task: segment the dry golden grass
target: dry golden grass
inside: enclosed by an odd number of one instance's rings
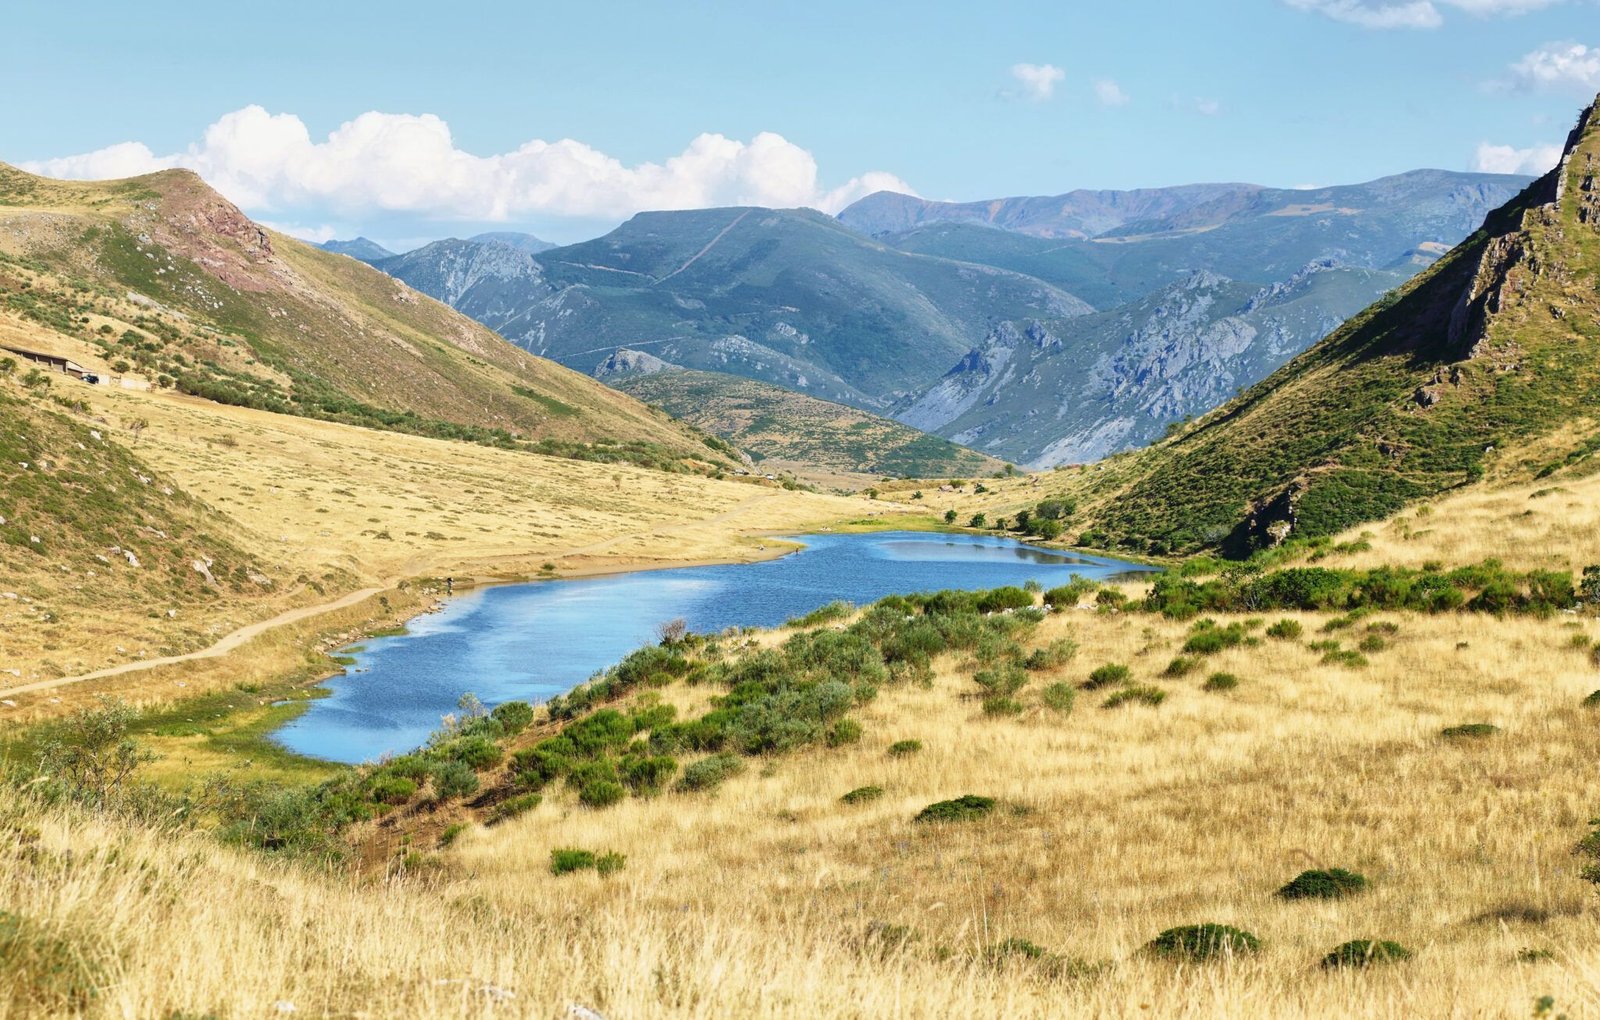
[[[1383,522],[1356,528],[1334,539],[1335,544],[1365,544],[1368,548],[1328,554],[1325,565],[1370,568],[1382,565],[1417,567],[1432,560],[1452,566],[1496,558],[1513,568],[1571,570],[1577,578],[1585,566],[1600,564],[1600,474],[1578,477],[1562,475],[1553,478],[1471,488],[1428,502]]]
[[[972,699],[971,663],[947,662],[931,686],[887,688],[862,714],[867,736],[859,745],[760,761],[711,795],[670,794],[590,812],[559,790],[531,813],[492,829],[471,828],[450,849],[413,845],[432,864],[390,880],[319,877],[220,849],[197,836],[170,842],[107,822],[52,815],[21,822],[42,832],[33,850],[12,825],[0,848],[0,898],[100,953],[115,976],[98,1006],[109,1015],[160,1016],[173,1009],[259,1016],[281,999],[314,1016],[560,1016],[574,1002],[613,1016],[882,1016],[1443,1017],[1528,1016],[1542,994],[1573,1018],[1600,1011],[1600,894],[1579,879],[1570,849],[1600,807],[1592,776],[1600,730],[1578,703],[1600,680],[1571,635],[1597,636],[1594,622],[1385,615],[1401,629],[1364,670],[1325,665],[1305,646],[1326,618],[1302,614],[1306,638],[1223,651],[1182,680],[1159,677],[1183,640],[1184,626],[1139,614],[1103,616],[1081,610],[1049,619],[1035,641],[1071,635],[1081,646],[1073,662],[1024,689],[1024,716],[988,719]],[[1238,924],[1265,940],[1259,958],[1182,968],[1143,957],[1138,948],[1163,928],[1208,920]],[[1083,692],[1067,717],[1034,704],[1043,685],[1115,660],[1169,691],[1161,707],[1099,708],[1106,692]],[[1301,869],[1351,867],[1372,879],[1371,891],[1346,901],[1285,903],[1270,894]],[[1315,964],[1333,945],[1358,937],[1398,939],[1416,958],[1363,973],[1324,973]],[[910,820],[926,803],[970,792],[1000,797],[1007,809],[976,823],[925,827]],[[1050,974],[1026,961],[990,965],[983,951],[1013,936],[1098,967],[1079,977]],[[549,851],[570,846],[627,854],[626,870],[613,877],[549,875]],[[1503,732],[1475,743],[1441,740],[1443,725],[1493,721]],[[874,922],[910,926],[916,938],[887,953],[866,936]],[[846,807],[838,796],[869,782],[887,790],[878,802]],[[1203,693],[1200,682],[1217,669],[1242,678],[1233,693]],[[906,737],[923,741],[921,754],[892,760],[886,746]],[[1551,961],[1519,962],[1522,949],[1550,949]],[[73,866],[115,850],[117,867]]]
[[[66,392],[89,399],[95,423],[111,440],[126,443],[162,476],[223,514],[230,527],[226,537],[255,558],[275,583],[268,595],[221,596],[200,610],[131,604],[118,596],[113,566],[97,570],[105,577],[85,579],[42,561],[32,577],[7,577],[6,586],[36,593],[34,603],[0,602],[0,671],[0,698],[6,688],[207,647],[236,629],[286,610],[317,605],[366,586],[390,587],[404,577],[453,575],[459,579],[530,576],[553,563],[556,575],[721,560],[750,560],[778,551],[766,533],[804,530],[860,513],[867,501],[636,468],[554,458],[253,411],[171,394],[84,387]],[[136,437],[125,425],[136,420],[149,423]]]

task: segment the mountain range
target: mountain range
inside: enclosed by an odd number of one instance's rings
[[[951,204],[884,193],[866,197],[833,219],[811,211],[740,208],[640,214],[598,240],[535,252],[491,240],[445,240],[372,264],[471,316],[533,352],[590,374],[620,349],[646,352],[676,367],[743,377],[892,417],[995,457],[1039,467],[1100,457],[1141,444],[1256,381],[1435,259],[1529,181],[1525,177],[1423,170],[1361,184],[1303,191],[1224,184]]]

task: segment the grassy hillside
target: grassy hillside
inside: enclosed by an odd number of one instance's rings
[[[1600,241],[1591,159],[1600,153],[1600,126],[1590,110],[1573,133],[1567,161],[1488,218],[1481,229],[1392,297],[1372,307],[1260,384],[1154,449],[1110,461],[1085,479],[1096,502],[1088,538],[1136,550],[1183,552],[1214,545],[1241,553],[1293,537],[1323,536],[1393,513],[1407,502],[1472,482],[1496,462],[1541,437],[1560,436],[1564,442],[1547,452],[1549,468],[1591,456],[1598,446],[1593,430],[1574,430],[1600,403]]]
[[[168,387],[229,403],[416,433],[502,444],[543,443],[546,450],[569,452],[598,443],[635,447],[631,455],[665,460],[721,456],[681,427],[605,387],[517,349],[483,327],[358,262],[259,228],[189,172],[173,171],[122,181],[91,183],[51,181],[0,165],[0,302],[14,315],[96,349],[106,362]]]
[[[613,386],[729,442],[759,460],[772,459],[802,463],[840,472],[923,478],[986,475],[1002,467],[1001,462],[891,420],[849,407],[753,380],[723,374],[682,370],[669,370],[606,380]]]

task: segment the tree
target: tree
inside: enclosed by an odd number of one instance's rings
[[[948,509],[943,516],[944,522],[948,525],[953,525],[957,519],[957,512],[953,509]]]
[[[22,384],[31,390],[44,390],[49,388],[52,382],[49,376],[35,368],[30,370],[21,380]]]
[[[1052,541],[1060,537],[1064,531],[1064,527],[1060,521],[1046,518],[1035,522],[1035,533],[1044,540]]]
[[[40,773],[63,784],[69,795],[98,805],[122,793],[137,767],[153,757],[135,743],[130,734],[134,711],[119,700],[102,697],[98,708],[84,710],[69,718],[54,739],[45,745],[40,754]]]
[[[982,528],[987,525],[986,514],[981,511],[972,515],[968,526],[972,528]]]
[[[1059,497],[1052,497],[1039,501],[1036,510],[1037,516],[1044,519],[1059,521],[1071,517],[1076,511],[1076,502],[1069,498]]]
[[[17,363],[14,358],[7,357],[5,358],[0,358],[0,377],[11,377],[15,372],[17,367]]]
[[[1015,530],[1020,533],[1025,534],[1030,533],[1031,521],[1031,512],[1025,509],[1017,512],[1015,519]]]

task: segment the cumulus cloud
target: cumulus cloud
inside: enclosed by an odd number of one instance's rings
[[[682,152],[662,161],[630,166],[582,142],[532,140],[507,153],[479,157],[455,147],[447,122],[433,115],[364,113],[316,141],[299,117],[251,106],[222,116],[183,152],[158,156],[142,143],[125,142],[92,152],[26,164],[25,169],[50,176],[83,179],[122,177],[175,167],[191,168],[234,202],[253,211],[292,214],[293,219],[403,212],[442,220],[499,221],[532,214],[614,219],[649,209],[685,209],[722,205],[809,206],[831,213],[871,190],[913,191],[902,179],[881,171],[869,172],[830,189],[822,186],[814,156],[776,133],[763,132],[746,142],[711,133],[696,136]]]
[[[1131,99],[1113,79],[1101,79],[1093,82],[1093,91],[1098,102],[1105,106],[1111,107],[1127,105]]]
[[[1512,85],[1525,89],[1570,88],[1593,92],[1600,89],[1600,48],[1593,48],[1577,43],[1549,43],[1527,54],[1510,67]]]
[[[1017,63],[1011,69],[1011,75],[1022,87],[1024,97],[1036,102],[1042,102],[1051,99],[1056,87],[1065,77],[1065,72],[1060,68],[1049,64],[1037,65],[1029,63]]]
[[[1519,15],[1560,4],[1566,0],[1436,0],[1372,0],[1282,0],[1286,5],[1298,10],[1318,13],[1334,20],[1373,29],[1392,29],[1396,28],[1433,29],[1445,23],[1439,5],[1480,17]]]
[[[1485,142],[1478,145],[1471,168],[1479,172],[1535,175],[1542,175],[1554,167],[1560,159],[1563,149],[1558,145],[1538,145],[1527,148],[1518,148],[1508,145],[1496,145]]]
[[[1378,29],[1403,28],[1436,28],[1444,20],[1431,0],[1409,0],[1397,3],[1372,3],[1361,0],[1283,0],[1287,5],[1298,10],[1315,12],[1337,21]]]

